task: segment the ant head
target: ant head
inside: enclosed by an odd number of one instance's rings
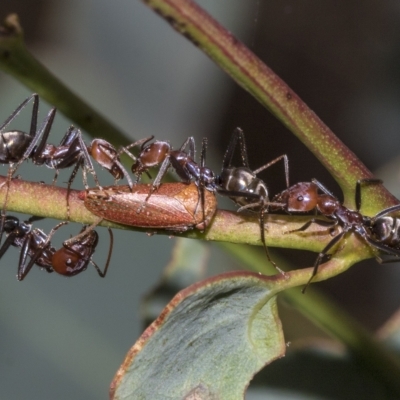
[[[52,259],[52,266],[55,272],[67,276],[73,276],[78,274],[86,269],[88,264],[89,263],[98,243],[98,235],[95,230],[91,230],[77,241],[68,246],[64,244],[62,248],[54,252]],[[81,233],[86,230],[86,225],[81,229]]]
[[[164,161],[171,150],[171,146],[168,142],[161,141],[157,141],[145,146],[139,154],[136,162],[132,166],[132,173],[140,173],[144,172],[149,168],[158,165]]]
[[[319,198],[317,186],[311,182],[301,182],[296,184],[285,190],[280,194],[274,198],[274,202],[275,201],[283,202],[287,204],[287,212],[307,212],[313,210],[317,206],[318,198]]]
[[[52,261],[51,261],[54,271],[62,275],[67,276],[74,276],[82,271],[87,268],[87,263],[82,263],[82,258],[80,254],[73,250],[67,247],[63,247],[55,252],[52,257]]]

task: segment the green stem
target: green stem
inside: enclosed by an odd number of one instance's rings
[[[38,216],[63,220],[67,219],[66,189],[34,182],[29,182],[14,178],[10,183],[8,198],[7,210]],[[224,241],[260,245],[260,229],[257,214],[248,214],[217,210],[210,227],[203,233],[195,229],[185,232],[180,236],[215,241]],[[275,246],[305,249],[313,251],[320,251],[331,238],[329,231],[317,224],[313,224],[306,235],[291,234],[285,235],[283,232],[289,229],[295,229],[307,222],[310,217],[295,217],[284,215],[270,215],[267,221],[268,225],[267,239],[270,244]],[[69,197],[70,213],[69,221],[87,224],[93,223],[99,218],[85,208],[83,201],[78,198],[79,191],[72,190]],[[0,205],[4,202],[6,190],[6,178],[0,175]],[[100,225],[117,228],[143,231],[147,230],[109,222],[105,222]],[[159,229],[158,233],[170,235],[171,231]],[[361,252],[365,258],[371,255],[367,251]],[[157,197],[157,191],[152,195]],[[151,197],[148,203],[151,204]]]
[[[342,188],[347,204],[354,206],[354,193],[356,180],[373,176],[365,166],[333,133],[284,81],[280,78],[243,44],[208,14],[191,0],[144,0],[144,2],[161,16],[175,29],[201,49],[219,66],[272,113],[306,145],[329,171]],[[365,206],[366,213],[375,214],[378,210],[397,203],[396,199],[382,187],[378,187],[372,192],[368,191],[368,202]],[[270,136],[270,132],[266,130],[265,134]],[[266,143],[271,139],[266,136]]]
[[[350,351],[362,365],[390,387],[399,397],[400,393],[400,363],[385,346],[372,337],[370,333],[350,316],[312,288],[308,288],[304,296],[298,288],[286,290],[288,286],[298,284],[303,272],[311,273],[311,269],[291,271],[286,279],[289,284],[285,284],[285,278],[280,278],[279,290],[283,290],[280,294],[289,303],[297,309],[310,320],[329,334],[344,343]],[[245,252],[241,246],[223,243],[222,247],[228,250],[235,258],[239,260],[251,270],[268,274],[272,271],[270,266],[266,265],[264,257],[256,252]],[[325,279],[329,266],[320,269],[315,281]],[[280,266],[284,263],[276,259]],[[346,265],[341,265],[347,270]],[[338,266],[334,266],[335,272]]]
[[[14,77],[51,104],[55,106],[67,117],[73,121],[81,128],[92,134],[95,137],[101,137],[116,145],[129,142],[133,139],[122,132],[109,121],[103,117],[96,111],[69,89],[31,54],[26,47],[23,40],[23,32],[16,15],[9,15],[0,29],[0,69]]]
[[[270,110],[305,143],[331,172],[340,184],[349,203],[353,201],[353,194],[356,180],[372,176],[364,166],[301,100],[291,89],[240,42],[191,1],[183,0],[150,0],[146,2],[179,31],[201,48],[239,84]],[[67,116],[96,137],[100,135],[115,144],[127,141],[124,135],[71,92],[27,51],[22,38],[22,31],[15,17],[9,17],[0,32],[0,67],[57,107]],[[348,317],[320,298],[315,297],[310,289],[305,297],[297,290],[287,290],[283,293],[308,317],[347,344],[360,359],[400,393],[398,381],[399,367],[381,346]],[[11,182],[9,208],[16,211],[66,220],[65,189],[15,180]],[[257,217],[245,217],[240,214],[218,211],[210,229],[204,234],[192,231],[182,236],[201,238],[208,240],[226,240],[246,243],[261,244]],[[319,226],[312,226],[311,236],[293,235],[283,235],[282,231],[299,227],[306,217],[281,216],[271,216],[268,222],[268,244],[295,248],[307,248],[314,251],[320,251],[330,238]],[[346,248],[353,247],[352,257],[346,255],[345,250],[339,254],[344,259],[334,258],[322,267],[314,281],[325,279],[345,270],[354,262],[371,255],[369,251],[355,240],[352,235]],[[243,250],[240,246],[226,243],[222,245],[248,266],[258,271],[266,272],[265,256],[259,257],[254,250]],[[365,209],[371,213],[395,203],[395,199],[381,187],[375,187],[369,198],[370,206]],[[71,220],[84,223],[92,223],[97,218],[88,212],[73,190],[70,200],[71,206]],[[309,269],[287,273],[283,286],[287,288],[306,283],[310,273]],[[109,226],[128,228],[116,224],[104,223]],[[4,198],[3,189],[0,194],[0,203]]]

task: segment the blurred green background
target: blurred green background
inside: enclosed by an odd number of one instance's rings
[[[242,127],[246,133],[251,165],[255,168],[284,153],[289,155],[292,183],[317,178],[340,197],[340,190],[307,149],[249,95],[239,88],[202,53],[139,1],[54,1],[2,0],[0,7],[1,20],[12,11],[19,14],[28,46],[35,56],[74,91],[136,140],[153,134],[160,139],[169,139],[175,148],[189,136],[194,136],[199,144],[203,135],[209,138],[208,164],[218,172],[230,134],[236,126]],[[399,196],[400,58],[400,8],[399,3],[385,0],[378,3],[368,0],[361,7],[355,3],[327,1],[269,1],[210,0],[198,2],[265,61],[379,177],[383,178],[390,191]],[[16,280],[18,250],[10,249],[0,262],[0,382],[3,399],[81,398],[90,399],[107,398],[108,387],[125,354],[143,330],[139,313],[140,298],[157,284],[162,269],[168,263],[175,239],[130,232],[115,231],[114,255],[106,279],[99,279],[93,268],[70,280],[34,269],[22,283]],[[376,328],[387,319],[399,304],[400,271],[397,265],[380,266],[374,260],[359,264],[335,279],[317,285],[369,328]],[[4,120],[31,92],[0,71],[0,121]],[[302,318],[283,309],[286,340],[292,340],[314,332]],[[25,180],[52,182],[53,171],[27,163],[18,172]],[[283,171],[277,166],[262,175],[274,193],[284,188]],[[211,271],[240,267],[213,248],[209,262]],[[50,139],[50,143],[58,143],[71,123],[58,114]],[[311,265],[315,254],[280,251],[297,261],[293,268]],[[101,266],[108,250],[108,233],[99,229],[102,239],[94,258]],[[59,229],[55,242],[58,246],[69,234],[78,233],[80,225]],[[30,114],[27,109],[11,127],[28,130]],[[48,232],[56,221],[46,221],[36,225]],[[271,132],[269,143],[261,143],[258,134]],[[66,182],[70,172],[62,171],[58,183]],[[49,105],[41,102],[41,119],[46,115]],[[104,173],[102,183],[112,183],[110,177]],[[75,188],[81,187],[78,177]]]

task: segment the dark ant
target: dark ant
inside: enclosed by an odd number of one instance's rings
[[[253,171],[250,169],[244,135],[244,133],[240,128],[236,128],[232,135],[225,153],[221,172],[216,181],[219,186],[217,190],[220,194],[230,197],[235,203],[241,206],[238,210],[239,212],[245,209],[259,212],[259,221],[261,241],[268,259],[280,273],[284,272],[271,260],[266,243],[265,234],[265,215],[268,211],[269,206],[275,205],[282,206],[278,203],[270,202],[268,195],[268,190],[265,182],[256,175],[283,159],[285,169],[286,187],[289,187],[289,168],[287,155],[282,155]],[[242,166],[238,167],[231,166],[235,150],[238,143],[240,148],[240,154]]]
[[[105,277],[111,257],[113,242],[113,234],[109,228],[110,242],[110,247],[108,257],[103,272],[92,259],[95,250],[98,243],[98,235],[96,231],[92,230],[87,232],[75,240],[72,238],[64,242],[62,247],[57,250],[51,246],[50,240],[57,230],[69,222],[62,222],[56,225],[47,236],[42,230],[37,228],[33,229],[32,222],[43,218],[39,217],[31,217],[28,221],[22,222],[17,218],[12,216],[6,216],[4,227],[7,237],[0,250],[0,260],[11,245],[17,247],[21,248],[18,270],[17,279],[21,281],[25,278],[34,264],[44,269],[50,273],[54,271],[62,275],[70,277],[78,274],[85,270],[90,262],[94,266],[100,277]],[[85,231],[86,225],[81,230],[80,235]],[[30,259],[28,263],[28,256]]]
[[[58,146],[46,143],[55,117],[56,109],[52,108],[38,130],[37,127],[39,99],[38,94],[33,94],[24,101],[17,108],[0,127],[0,162],[4,164],[10,164],[7,177],[7,191],[2,211],[2,225],[5,225],[5,211],[8,199],[9,183],[15,172],[25,160],[30,159],[37,165],[45,165],[49,168],[57,170],[52,184],[55,184],[60,170],[75,165],[74,169],[68,181],[67,200],[67,207],[70,188],[78,169],[82,167],[84,185],[88,189],[87,178],[87,171],[91,173],[96,183],[97,187],[101,188],[91,160],[90,156],[111,173],[116,180],[126,177],[132,190],[133,184],[128,173],[122,165],[119,159],[119,154],[126,150],[122,148],[118,153],[111,144],[101,139],[95,139],[87,146],[83,140],[81,131],[73,127],[69,128]],[[33,105],[29,134],[18,130],[3,132],[6,128],[26,106],[33,99]],[[3,229],[1,225],[0,242],[1,243]]]
[[[380,179],[364,179],[357,181],[355,195],[356,210],[351,210],[346,207],[329,191],[318,181],[313,178],[312,182],[302,182],[290,187],[274,197],[273,201],[284,205],[273,207],[273,210],[281,209],[289,213],[294,212],[306,212],[314,210],[329,220],[324,220],[314,217],[300,228],[285,233],[301,232],[308,229],[312,223],[316,223],[330,229],[340,226],[343,230],[333,238],[317,256],[311,277],[303,289],[303,293],[314,278],[323,259],[333,247],[339,243],[349,231],[360,235],[368,245],[390,255],[397,257],[393,260],[383,260],[377,255],[376,260],[381,263],[400,261],[400,220],[395,217],[390,217],[386,215],[400,210],[400,205],[393,206],[383,210],[372,217],[365,216],[360,213],[361,203],[361,184],[382,184]]]
[[[5,210],[8,200],[9,184],[12,177],[22,162],[32,154],[39,140],[42,135],[48,135],[53,120],[55,115],[55,109],[50,110],[41,127],[37,131],[37,119],[38,115],[39,99],[37,95],[33,94],[21,103],[18,107],[6,120],[0,127],[0,163],[9,165],[6,184],[7,185],[5,198],[1,214],[2,216],[0,230],[0,244],[3,232],[3,227],[5,223]],[[28,134],[18,130],[4,132],[5,128],[10,124],[33,98],[33,105],[30,130]]]

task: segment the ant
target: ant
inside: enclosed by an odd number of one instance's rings
[[[171,165],[183,183],[188,184],[194,181],[198,188],[199,193],[199,197],[203,212],[203,220],[205,220],[205,196],[204,189],[214,193],[218,188],[216,184],[216,177],[211,169],[205,166],[207,142],[207,138],[203,138],[200,165],[194,161],[195,153],[195,142],[193,137],[189,137],[181,146],[178,150],[173,150],[170,144],[165,141],[156,141],[148,143],[155,138],[153,136],[140,140],[121,149],[135,161],[131,168],[132,172],[137,175],[136,184],[140,181],[141,176],[144,172],[150,177],[148,169],[161,164],[157,175],[151,185],[149,193],[145,200],[146,203],[153,193],[160,187],[161,181]],[[127,152],[128,149],[140,146],[140,151],[137,157]]]
[[[288,158],[286,154],[280,156],[255,170],[251,170],[249,164],[247,150],[243,130],[237,127],[232,135],[223,159],[223,163],[221,172],[216,181],[219,187],[217,190],[220,194],[230,197],[237,205],[241,206],[237,212],[247,209],[259,212],[259,221],[261,241],[268,259],[280,273],[285,274],[270,257],[266,243],[265,234],[265,214],[268,210],[268,206],[281,206],[281,203],[270,202],[266,183],[256,175],[283,159],[285,169],[286,187],[289,187],[289,169]],[[235,150],[238,144],[240,148],[240,154],[242,166],[238,167],[231,166]]]
[[[153,136],[140,140],[130,145],[125,147],[126,150],[132,147],[136,147],[140,145],[140,152],[138,157],[130,156],[136,160],[131,169],[133,173],[137,175],[137,184],[140,180],[142,173],[148,174],[148,169],[161,164],[160,168],[157,175],[152,184],[152,189],[150,194],[160,186],[162,179],[171,165],[182,181],[188,184],[193,180],[197,185],[213,192],[216,190],[215,181],[215,176],[211,169],[205,166],[207,138],[203,138],[200,165],[194,161],[195,153],[195,141],[193,137],[189,137],[181,146],[178,150],[173,150],[170,144],[165,141],[158,141],[148,144],[155,137]]]
[[[57,250],[51,246],[50,240],[56,231],[62,226],[69,222],[62,222],[56,225],[47,236],[42,230],[37,228],[33,229],[32,226],[33,221],[44,219],[40,217],[32,217],[27,221],[21,222],[17,217],[11,216],[6,216],[4,227],[7,237],[0,250],[0,260],[11,245],[17,247],[21,248],[18,270],[17,279],[21,281],[25,278],[34,264],[44,269],[50,273],[54,271],[62,275],[70,277],[78,274],[85,270],[90,262],[94,266],[100,277],[105,277],[111,257],[113,245],[113,235],[111,229],[109,229],[110,241],[110,247],[108,257],[103,271],[100,270],[96,263],[92,260],[92,256],[98,244],[98,235],[96,231],[91,230],[80,236],[86,229],[85,225],[76,239],[72,238],[64,242],[62,247]],[[29,256],[29,262],[27,262]]]
[[[194,137],[189,137],[178,150],[173,150],[168,142],[158,141],[148,144],[154,137],[143,139],[126,147],[126,149],[140,145],[140,152],[132,167],[132,171],[138,176],[137,183],[143,172],[148,173],[149,168],[162,164],[154,181],[146,201],[159,186],[163,177],[171,165],[184,183],[190,183],[193,179],[199,188],[201,202],[204,211],[204,189],[230,197],[235,203],[248,209],[260,209],[260,225],[261,239],[268,259],[278,270],[282,272],[271,259],[266,245],[264,229],[264,217],[265,211],[270,204],[266,184],[256,176],[260,172],[283,159],[285,168],[286,186],[289,187],[288,159],[286,155],[282,155],[254,171],[250,170],[243,131],[237,127],[232,136],[224,157],[222,169],[220,176],[216,176],[210,169],[205,166],[207,139],[203,139],[200,165],[194,161],[195,147]],[[242,163],[242,167],[232,167],[232,161],[235,149],[239,140]]]
[[[301,232],[307,230],[313,222],[331,229],[339,226],[343,229],[327,244],[319,254],[315,262],[312,274],[302,292],[304,292],[315,276],[322,261],[329,251],[343,239],[347,233],[352,232],[356,233],[371,247],[398,258],[385,261],[378,256],[374,257],[380,263],[400,261],[400,220],[395,217],[390,217],[386,215],[400,210],[400,205],[396,205],[383,210],[372,217],[365,216],[360,213],[361,203],[361,185],[366,184],[382,184],[382,180],[369,178],[356,181],[355,197],[356,210],[351,210],[344,206],[331,192],[315,179],[310,182],[303,182],[295,184],[274,197],[272,202],[282,203],[282,206],[274,206],[272,210],[281,209],[287,212],[305,212],[315,210],[329,220],[322,220],[316,216],[299,228],[285,233]]]
[[[81,131],[71,125],[58,146],[46,143],[55,117],[56,109],[51,109],[38,130],[37,125],[39,102],[38,94],[33,94],[22,102],[0,127],[0,163],[9,164],[7,179],[7,192],[3,206],[1,226],[5,224],[5,210],[7,205],[10,180],[18,168],[25,160],[30,159],[37,165],[45,165],[49,168],[57,170],[52,184],[55,184],[60,170],[75,165],[74,169],[68,181],[67,198],[67,207],[70,188],[78,169],[82,168],[84,186],[88,189],[87,178],[87,172],[91,173],[96,183],[97,187],[101,188],[95,171],[90,156],[111,173],[116,180],[126,177],[132,190],[133,184],[128,173],[122,165],[119,159],[119,154],[126,150],[122,148],[119,152],[109,143],[101,139],[94,139],[88,146],[83,140]],[[5,131],[7,127],[31,101],[33,101],[31,121],[29,133],[17,130]],[[0,239],[1,244],[2,230],[1,228]]]

